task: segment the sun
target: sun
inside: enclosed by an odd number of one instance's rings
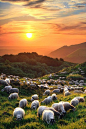
[[[32,37],[32,33],[26,33],[26,35],[29,39],[30,38]]]

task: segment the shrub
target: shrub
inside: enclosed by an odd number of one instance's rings
[[[83,76],[78,74],[71,74],[66,77],[68,80],[79,80],[83,79]]]

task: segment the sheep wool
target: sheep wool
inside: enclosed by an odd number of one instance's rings
[[[18,107],[14,109],[13,114],[14,117],[18,119],[16,120],[20,120],[24,117],[25,113],[25,112],[22,108]]]
[[[53,124],[55,122],[54,115],[53,111],[49,110],[44,110],[42,116],[42,120],[46,122],[48,124]]]

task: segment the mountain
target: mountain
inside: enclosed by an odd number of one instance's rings
[[[86,61],[86,42],[83,43],[69,46],[64,46],[50,53],[48,56],[55,58],[62,58],[67,61],[75,63],[82,63]]]
[[[79,49],[68,55],[64,58],[64,60],[69,61],[76,63],[79,62],[77,63],[82,63],[86,61],[86,48],[82,48],[84,49]]]

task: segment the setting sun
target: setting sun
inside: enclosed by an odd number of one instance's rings
[[[30,38],[32,37],[32,33],[26,33],[26,35],[29,39]]]

